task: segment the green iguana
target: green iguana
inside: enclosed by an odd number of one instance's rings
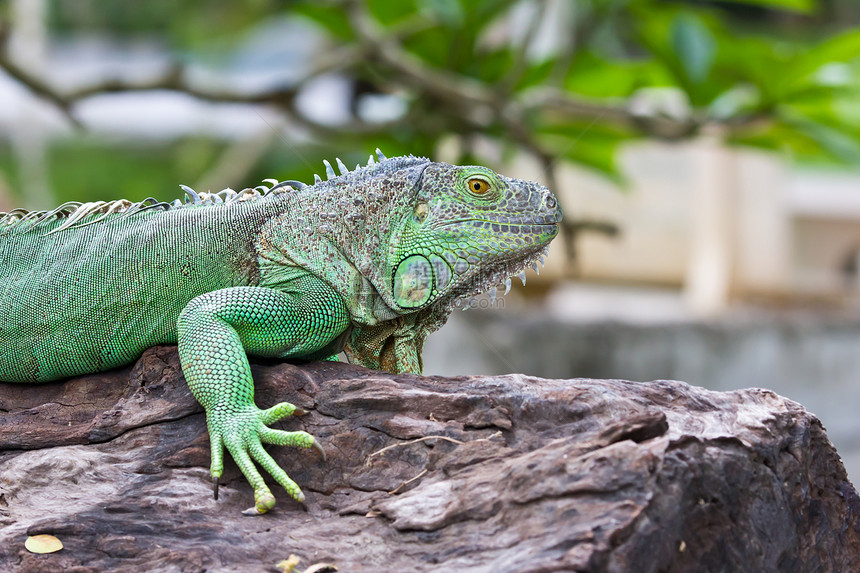
[[[326,161],[327,181],[315,175],[315,184],[269,180],[266,185],[240,192],[198,193],[183,186],[187,198],[166,204],[157,200],[67,203],[49,211],[0,213],[0,296],[5,307],[0,325],[0,381],[19,383],[43,382],[110,369],[133,362],[152,345],[178,343],[182,368],[192,393],[205,409],[211,444],[211,467],[216,499],[225,446],[255,490],[255,506],[245,512],[258,515],[272,508],[276,500],[253,463],[259,464],[300,503],[305,495],[263,448],[264,443],[322,449],[310,434],[269,429],[266,425],[303,411],[286,402],[261,411],[255,404],[253,382],[247,356],[304,359],[334,359],[344,349],[349,359],[370,368],[421,373],[421,349],[427,335],[441,326],[455,305],[488,289],[494,298],[497,287],[530,266],[536,269],[556,231],[562,214],[555,196],[541,185],[501,176],[486,168],[454,166],[411,156],[386,159],[377,149],[378,158],[350,172],[338,158],[339,176]]]

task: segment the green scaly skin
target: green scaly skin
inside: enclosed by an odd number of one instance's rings
[[[257,408],[247,355],[289,359],[333,359],[344,349],[352,362],[392,372],[421,372],[421,349],[427,335],[441,326],[455,305],[510,279],[543,256],[562,216],[554,195],[538,184],[503,177],[483,167],[458,167],[409,156],[387,159],[382,155],[350,173],[339,160],[340,176],[326,162],[327,180],[308,185],[292,181],[246,191],[197,194],[186,187],[187,202],[159,203],[155,201],[67,204],[48,212],[0,212],[0,290],[6,313],[0,324],[0,381],[34,383],[111,369],[134,361],[152,345],[178,343],[182,368],[192,393],[205,408],[212,449],[211,473],[217,493],[225,446],[255,490],[255,506],[245,513],[262,514],[273,507],[275,499],[255,465],[261,466],[298,501],[305,495],[263,448],[263,443],[321,449],[311,434],[270,429],[272,422],[305,412],[286,402],[264,410]]]

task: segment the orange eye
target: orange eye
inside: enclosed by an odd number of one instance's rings
[[[484,194],[490,190],[490,185],[485,180],[477,178],[473,178],[468,180],[467,184],[471,192],[480,195]]]

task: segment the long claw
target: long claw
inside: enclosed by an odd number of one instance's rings
[[[292,415],[292,416],[296,417],[308,415],[309,411],[299,407],[296,407]]]
[[[321,455],[323,462],[327,462],[327,457],[325,452],[321,445],[316,441],[314,441],[311,447],[315,450]]]
[[[213,491],[214,499],[217,500],[219,499],[219,477],[213,477]]]

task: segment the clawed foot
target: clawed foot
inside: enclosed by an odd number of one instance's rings
[[[276,503],[275,497],[266,485],[254,462],[264,468],[297,502],[304,503],[305,496],[299,487],[277,464],[263,447],[263,443],[316,449],[325,461],[325,452],[312,435],[302,431],[289,432],[270,428],[266,426],[290,415],[304,415],[308,412],[285,402],[263,411],[253,404],[237,411],[215,411],[207,413],[212,455],[211,468],[214,497],[218,500],[218,484],[223,471],[223,450],[225,446],[255,491],[255,506],[244,511],[244,515],[260,515],[269,511]]]

